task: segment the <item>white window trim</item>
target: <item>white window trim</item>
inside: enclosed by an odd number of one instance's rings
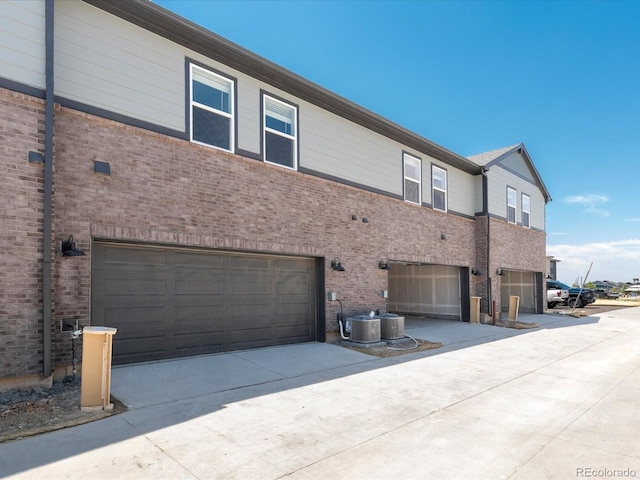
[[[432,207],[436,210],[446,212],[448,211],[448,193],[447,191],[448,187],[447,182],[448,184],[448,174],[447,170],[432,164],[432,188],[433,192],[438,191],[444,193],[444,209],[436,208],[434,198],[432,193]],[[439,187],[435,187],[435,177],[433,173],[437,170],[443,173],[445,186],[444,189]]]
[[[517,190],[511,187],[507,187],[507,215],[506,215],[508,223],[517,224]],[[514,220],[513,222],[509,220],[509,209],[513,207],[514,215]],[[513,192],[513,196],[515,203],[514,205],[510,204],[510,196],[511,198],[510,192]]]
[[[416,205],[422,205],[422,160],[419,158],[409,154],[405,153],[403,155],[403,192],[404,200],[409,203]],[[407,199],[407,193],[405,187],[405,182],[408,180],[418,185],[418,200],[417,202]],[[417,163],[418,172],[417,175],[417,179],[406,175],[406,170],[407,158]]]
[[[522,213],[522,219],[523,227],[527,228],[531,228],[531,198],[529,195],[522,193],[521,197]],[[528,221],[528,225],[524,225],[524,217],[525,219],[524,213],[528,214],[527,215]],[[525,196],[528,200],[528,210],[525,210],[525,200],[524,202]]]
[[[263,123],[263,160],[265,163],[292,170],[297,170],[298,162],[298,108],[295,106],[263,93],[262,97]],[[278,135],[293,141],[293,166],[291,167],[274,162],[271,162],[266,159],[266,134],[267,132]],[[292,128],[295,133],[293,136],[280,131],[267,127],[267,106],[266,108],[267,99],[272,102],[285,106],[293,111]]]
[[[235,144],[235,120],[234,116],[235,98],[235,81],[231,79],[195,64],[190,62],[189,77],[189,85],[190,99],[189,111],[190,141],[194,143],[216,149],[233,153]],[[193,125],[193,106],[200,108],[224,117],[229,118],[230,122],[230,149],[227,149],[207,143],[202,142],[194,139],[193,134],[194,130]],[[221,81],[230,85],[229,105],[230,113],[219,110],[193,100],[193,75],[194,69],[202,72],[207,75],[211,75],[220,79]]]

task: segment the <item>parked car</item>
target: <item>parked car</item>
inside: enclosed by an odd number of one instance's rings
[[[580,308],[596,301],[596,295],[594,290],[586,287],[571,287],[561,282],[551,280],[547,280],[547,290],[552,289],[566,289],[569,293],[569,297],[566,304],[571,307]]]
[[[562,304],[566,304],[569,298],[569,293],[568,289],[560,288],[552,281],[547,281],[547,308],[552,309],[557,305]]]

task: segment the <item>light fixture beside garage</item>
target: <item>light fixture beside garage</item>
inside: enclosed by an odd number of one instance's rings
[[[345,269],[342,265],[339,258],[338,259],[337,257],[332,260],[331,261],[331,267],[333,270],[340,271],[345,271]]]
[[[472,268],[471,270],[471,274],[475,276],[477,276],[481,274],[481,272],[476,268]]]
[[[379,269],[386,270],[390,270],[390,268],[388,262],[389,261],[382,259],[379,263]]]
[[[69,236],[68,240],[61,241],[60,246],[60,250],[63,256],[67,257],[78,256],[85,256],[84,252],[78,248],[77,242],[73,241],[73,236]]]
[[[505,275],[505,272],[504,271],[501,267],[497,269],[497,272],[496,270],[497,275],[501,276]]]

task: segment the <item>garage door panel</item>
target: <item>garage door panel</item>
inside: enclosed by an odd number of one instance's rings
[[[175,285],[175,293],[178,295],[182,295],[192,297],[202,295],[224,295],[225,284],[223,279],[215,279],[197,278],[193,277],[188,279],[178,280]]]
[[[211,332],[206,331],[202,332],[197,332],[174,335],[175,348],[178,350],[185,350],[204,349],[208,352],[217,351],[221,351],[224,346],[224,336],[223,332]]]
[[[227,256],[227,265],[229,270],[232,271],[236,270],[243,271],[251,270],[254,271],[268,271],[270,268],[270,262],[268,258],[256,256],[248,256],[236,254]]]
[[[102,309],[104,313],[103,318],[106,325],[118,328],[123,330],[123,335],[130,331],[153,331],[164,327],[165,323],[166,311],[165,307],[156,305],[150,306],[129,306],[125,305],[116,307],[108,306]]]
[[[219,269],[223,267],[224,261],[224,255],[217,253],[213,253],[201,251],[196,251],[192,252],[178,250],[174,252],[174,256],[172,263],[178,267],[182,266],[186,267],[190,270],[194,269],[201,270]]]
[[[92,324],[117,327],[118,331],[114,338],[114,363],[123,363],[314,340],[317,295],[315,274],[316,264],[313,259],[282,257],[164,247],[116,244],[95,242],[92,254]]]
[[[220,305],[210,305],[186,306],[174,307],[176,323],[185,328],[194,328],[203,325],[210,325],[209,329],[213,329],[213,326],[221,324],[221,321],[224,317],[224,306]]]
[[[132,268],[137,265],[145,265],[149,266],[156,265],[166,265],[166,252],[162,250],[135,247],[123,248],[120,245],[114,244],[112,245],[105,245],[101,252],[101,264],[106,266],[111,265],[120,265],[126,268]]]
[[[125,296],[130,295],[148,294],[165,295],[167,288],[166,280],[164,274],[160,272],[154,273],[137,270],[133,271],[124,271],[120,272],[108,270],[102,270],[101,276],[93,279],[92,284],[92,290],[100,294],[100,296],[117,295],[121,295]]]
[[[271,290],[271,280],[267,272],[261,272],[253,277],[249,277],[233,273],[226,283],[226,293],[233,295],[245,295],[249,296],[254,295],[269,295]]]
[[[391,263],[389,274],[389,311],[408,313],[416,313],[460,319],[461,315],[460,284],[459,279],[460,271],[459,267],[443,265],[406,265]]]

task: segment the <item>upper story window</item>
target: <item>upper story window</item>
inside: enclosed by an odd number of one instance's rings
[[[530,228],[530,196],[522,193],[522,225],[527,228]]]
[[[264,117],[263,121],[264,129],[264,161],[275,164],[295,170],[297,166],[297,108],[274,98],[264,95],[263,98],[263,105]]]
[[[516,223],[517,194],[516,190],[510,187],[507,187],[507,219],[509,223]]]
[[[405,153],[403,157],[404,183],[404,199],[405,201],[421,205],[421,160]]]
[[[191,140],[196,142],[226,150],[231,152],[234,142],[234,81],[193,64],[190,69],[191,77]]]
[[[432,174],[433,208],[442,211],[447,211],[447,171],[434,165],[432,167]]]

